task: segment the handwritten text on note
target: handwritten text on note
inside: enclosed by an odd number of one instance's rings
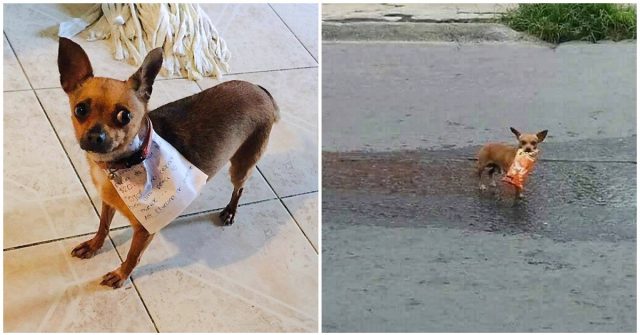
[[[120,196],[143,226],[151,233],[155,233],[179,216],[197,196],[207,179],[206,175],[182,156],[177,150],[153,131],[150,140],[152,141],[150,151],[146,159],[141,163],[128,169],[119,170],[115,172],[120,178],[121,182],[111,181]]]

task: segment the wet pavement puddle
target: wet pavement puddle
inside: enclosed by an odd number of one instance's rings
[[[455,158],[441,152],[419,151],[399,151],[382,153],[360,152],[339,153],[323,152],[323,217],[329,230],[333,224],[365,224],[392,227],[418,227],[431,225],[508,234],[526,233],[548,237],[561,241],[576,240],[603,240],[608,241],[635,240],[636,190],[636,164],[624,162],[546,161],[542,159],[536,166],[525,187],[525,199],[515,201],[512,188],[497,180],[498,187],[480,192],[475,174],[475,161],[462,157]]]

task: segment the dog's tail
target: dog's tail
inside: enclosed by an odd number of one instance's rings
[[[275,111],[275,121],[281,120],[280,119],[280,112],[279,107],[275,100],[269,91],[263,87],[259,85],[256,85],[265,92],[269,97],[274,107]]]

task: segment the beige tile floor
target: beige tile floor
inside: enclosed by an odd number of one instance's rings
[[[317,5],[219,4],[203,5],[232,52],[231,73],[221,80],[243,79],[268,87],[280,105],[282,118],[275,128],[267,151],[247,185],[235,225],[223,228],[213,224],[216,214],[228,201],[231,187],[226,170],[215,176],[184,215],[159,233],[150,246],[132,277],[121,289],[114,290],[99,286],[100,276],[118,266],[129,248],[131,233],[125,220],[117,214],[110,236],[102,251],[89,261],[70,257],[72,247],[90,237],[97,230],[100,199],[90,179],[85,158],[74,137],[66,98],[60,86],[56,63],[57,50],[56,27],[59,22],[84,13],[87,5],[4,5],[4,89],[3,93],[4,149],[4,331],[93,332],[216,331],[317,332],[318,281],[317,160],[318,135],[317,82],[318,70]],[[96,75],[126,79],[136,67],[112,60],[107,42],[86,42],[80,37],[74,38],[89,54]],[[220,83],[212,78],[194,82],[178,78],[158,78],[150,104],[155,107]]]

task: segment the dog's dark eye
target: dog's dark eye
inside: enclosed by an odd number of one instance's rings
[[[535,145],[534,146],[538,143],[536,141],[532,141],[531,144],[531,145]]]
[[[527,142],[525,141],[520,141],[520,144],[523,146],[527,144]]]
[[[85,103],[79,103],[75,108],[74,113],[76,117],[81,119],[85,117],[89,114],[89,108],[87,104]]]
[[[131,119],[131,114],[128,110],[124,109],[120,109],[117,113],[116,115],[116,119],[117,123],[123,126],[129,123]]]

